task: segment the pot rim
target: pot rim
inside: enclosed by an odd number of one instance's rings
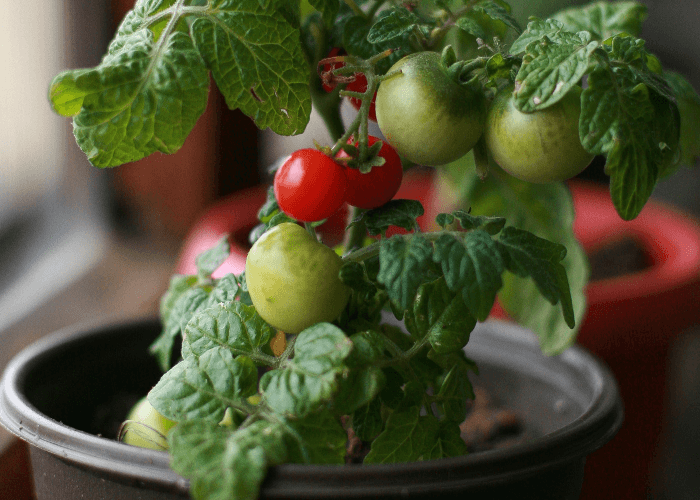
[[[471,485],[488,485],[500,482],[505,475],[526,477],[544,469],[579,460],[599,448],[614,436],[622,424],[624,411],[615,379],[605,364],[580,346],[575,345],[554,358],[579,372],[584,372],[594,388],[592,403],[580,416],[560,429],[531,441],[504,448],[455,457],[418,462],[363,465],[317,465],[287,464],[270,467],[262,490],[268,498],[302,492],[314,498],[330,498],[334,487],[342,485],[344,492],[359,496],[381,493],[389,489],[396,491],[397,483],[383,485],[376,481],[398,473],[401,487],[417,492],[439,483],[443,491]],[[128,481],[138,480],[154,484],[159,489],[188,492],[189,482],[170,469],[168,452],[134,447],[69,427],[39,412],[22,393],[22,386],[29,372],[45,358],[73,343],[96,334],[109,334],[118,329],[159,325],[157,318],[139,318],[128,322],[89,324],[66,328],[44,338],[24,349],[8,364],[0,384],[0,423],[16,436],[34,446],[79,466],[99,470],[107,476]],[[483,324],[493,338],[515,343],[523,349],[539,348],[536,338],[519,325],[500,320],[489,320]],[[523,468],[522,463],[532,464]]]

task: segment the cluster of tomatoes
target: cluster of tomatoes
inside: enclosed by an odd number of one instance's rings
[[[401,185],[403,170],[399,154],[388,144],[384,141],[377,155],[385,160],[381,166],[376,166],[366,173],[361,173],[359,169],[350,167],[344,159],[349,159],[349,155],[342,150],[338,154],[335,159],[316,149],[311,148],[298,150],[289,157],[277,171],[274,180],[274,193],[281,210],[294,219],[304,222],[313,222],[328,218],[345,203],[363,209],[377,208],[392,199]],[[369,135],[368,147],[380,140]]]
[[[364,209],[373,209],[391,200],[400,187],[403,171],[400,157],[420,165],[437,166],[457,160],[469,152],[480,141],[497,164],[511,175],[530,182],[548,182],[564,180],[577,174],[590,163],[593,156],[584,150],[579,140],[580,87],[569,91],[560,101],[544,110],[532,113],[522,113],[514,105],[512,85],[501,88],[489,105],[480,86],[465,84],[448,71],[441,54],[433,52],[421,52],[404,57],[391,68],[379,86],[375,96],[376,120],[385,138],[377,155],[385,161],[365,174],[349,165],[349,155],[342,149],[334,158],[319,149],[302,149],[293,153],[275,173],[274,193],[281,210],[298,221],[313,222],[328,218],[345,203]],[[249,251],[246,266],[246,278],[251,298],[258,312],[269,324],[288,333],[296,333],[316,323],[336,319],[349,300],[350,291],[337,277],[343,261],[334,251],[321,243],[303,227],[294,223],[283,223],[266,232]],[[366,91],[367,81],[354,74],[344,83],[362,86],[361,92]],[[380,139],[368,136],[369,147]]]
[[[482,89],[459,81],[450,74],[439,53],[421,52],[404,57],[387,72],[397,74],[384,80],[379,86],[376,98],[376,110],[377,122],[386,139],[406,159],[422,165],[437,166],[457,160],[471,150],[482,137],[486,148],[497,165],[513,176],[529,182],[540,183],[562,181],[580,173],[591,161],[594,156],[584,150],[579,137],[580,87],[573,88],[557,103],[541,111],[526,114],[516,108],[513,95],[514,85],[505,85],[496,95],[488,107]]]

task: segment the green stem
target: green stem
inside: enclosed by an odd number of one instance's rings
[[[362,248],[366,232],[366,225],[362,221],[351,226],[349,230],[346,231],[345,235],[344,248],[346,252],[355,248]],[[363,210],[353,206],[349,214],[347,224],[348,225],[363,213]]]

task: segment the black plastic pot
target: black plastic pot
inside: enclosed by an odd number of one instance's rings
[[[584,349],[573,347],[558,357],[547,358],[541,354],[536,340],[528,332],[508,323],[494,321],[479,325],[472,335],[466,353],[479,364],[480,374],[473,382],[486,389],[499,404],[516,412],[522,418],[527,434],[535,437],[524,444],[455,458],[403,464],[368,466],[319,466],[285,465],[272,468],[263,486],[262,497],[271,499],[356,498],[463,498],[574,499],[579,497],[586,456],[610,440],[622,424],[623,410],[616,384],[608,369]],[[167,453],[132,447],[95,434],[110,428],[109,421],[120,422],[130,406],[158,380],[159,372],[146,350],[161,328],[155,319],[119,325],[63,331],[28,347],[9,364],[0,387],[0,422],[13,433],[29,443],[38,500],[83,498],[132,500],[188,498],[188,482],[169,469]]]

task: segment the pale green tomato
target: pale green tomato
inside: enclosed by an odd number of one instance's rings
[[[391,67],[388,73],[397,72],[396,76],[391,76],[381,82],[377,91],[376,104],[377,122],[382,133],[399,154],[414,163],[430,166],[442,165],[460,158],[472,149],[482,134],[486,109],[483,94],[457,82],[449,76],[441,60],[441,55],[435,52],[420,52],[404,57]]]
[[[580,88],[574,88],[559,102],[543,110],[530,113],[523,113],[516,108],[512,96],[513,86],[503,89],[497,94],[489,110],[484,135],[486,144],[496,163],[504,170],[515,177],[533,183],[545,183],[565,180],[575,176],[586,168],[592,160],[594,156],[584,150],[579,139]]]
[[[343,260],[330,248],[317,241],[302,227],[294,223],[282,223],[262,235],[249,251],[246,262],[246,280],[252,302],[260,316],[272,326],[285,332],[295,334],[319,322],[330,322],[337,318],[347,303],[351,291],[340,280],[338,275]]]
[[[127,444],[144,448],[159,450],[167,450],[168,448],[166,437],[171,428],[177,423],[168,419],[155,410],[145,397],[144,397],[133,407],[123,425],[121,436],[121,441]]]

